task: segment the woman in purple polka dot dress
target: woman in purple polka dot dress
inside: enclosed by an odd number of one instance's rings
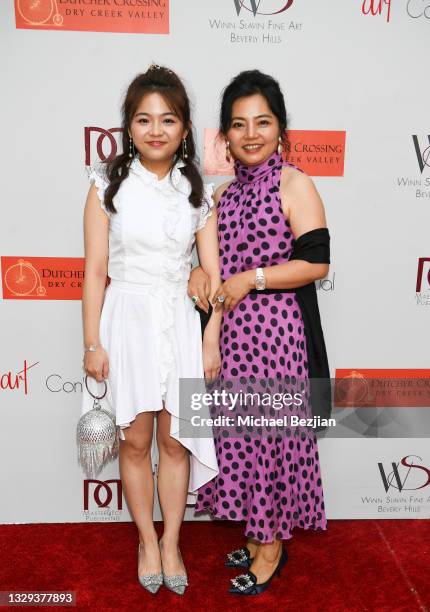
[[[326,227],[324,208],[311,179],[292,165],[283,163],[281,156],[287,124],[284,99],[278,83],[273,78],[258,71],[248,71],[238,75],[224,91],[221,112],[221,133],[226,139],[226,155],[235,158],[235,178],[219,188],[216,193],[221,275],[223,282],[212,297],[217,309],[224,308],[219,338],[213,339],[220,344],[222,361],[221,375],[223,379],[237,380],[241,377],[263,379],[294,377],[306,381],[308,374],[307,350],[304,324],[295,289],[327,275],[329,265],[298,260],[290,261],[296,239],[307,232]],[[267,588],[273,575],[279,574],[288,557],[281,541],[291,538],[294,527],[309,529],[327,529],[316,436],[314,431],[293,437],[290,431],[275,435],[239,435],[236,428],[228,437],[214,430],[220,474],[199,490],[196,511],[208,511],[216,518],[245,522],[246,546],[227,555],[227,566],[249,569],[232,581],[231,593],[258,594]],[[190,283],[192,293],[201,292],[203,272],[196,271]]]

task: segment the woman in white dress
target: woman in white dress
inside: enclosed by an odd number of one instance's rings
[[[187,294],[192,248],[196,240],[200,262],[209,271],[214,287],[219,285],[218,246],[210,227],[216,223],[216,211],[212,209],[212,188],[204,185],[194,162],[195,148],[191,125],[189,100],[184,86],[176,74],[165,68],[154,65],[130,83],[122,109],[123,152],[110,162],[93,169],[90,178],[95,182],[90,187],[84,214],[85,258],[85,280],[83,292],[84,368],[87,374],[108,386],[107,397],[116,415],[116,423],[120,428],[120,473],[127,504],[139,531],[138,574],[140,584],[154,594],[162,582],[180,595],[188,583],[178,544],[188,493],[195,491],[219,472],[212,438],[180,437],[179,402],[179,378],[217,377],[220,366],[219,346],[211,341],[220,325],[220,316],[214,312],[207,326],[202,345],[200,318]],[[157,485],[164,526],[163,536],[159,543],[153,522],[154,485],[151,456],[155,416],[159,457]],[[92,408],[92,397],[84,391],[83,412]],[[207,310],[208,304],[202,300],[201,307]],[[105,289],[107,275],[112,281]]]

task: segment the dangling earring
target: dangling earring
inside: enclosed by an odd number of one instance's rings
[[[228,140],[226,142],[226,160],[229,164],[231,162],[230,151],[230,144]]]
[[[129,140],[129,158],[132,158],[136,153],[134,143],[131,137]]]
[[[277,149],[277,151],[279,155],[282,155],[283,149],[283,144],[281,136],[279,136],[279,143]]]
[[[182,144],[182,155],[183,159],[187,159],[188,158],[187,147],[186,139],[184,138],[183,137]]]

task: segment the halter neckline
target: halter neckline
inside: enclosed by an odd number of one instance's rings
[[[282,164],[282,157],[275,151],[271,156],[261,163],[257,165],[248,166],[236,159],[234,166],[237,180],[242,183],[252,183],[257,181],[271,173],[272,171],[277,165]]]

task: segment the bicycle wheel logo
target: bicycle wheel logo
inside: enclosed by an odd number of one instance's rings
[[[10,266],[6,271],[4,277],[4,282],[6,287],[14,296],[22,296],[35,295],[42,297],[46,295],[46,289],[42,284],[39,272],[37,270],[31,263],[20,258],[17,263]]]
[[[360,372],[353,370],[350,374],[340,379],[336,379],[336,393],[335,395],[337,404],[347,407],[348,406],[353,406],[355,407],[364,406],[369,399],[369,388],[367,380],[365,378]]]
[[[17,0],[17,10],[24,21],[33,26],[41,26],[48,25],[63,26],[63,16],[58,12],[57,0]]]

